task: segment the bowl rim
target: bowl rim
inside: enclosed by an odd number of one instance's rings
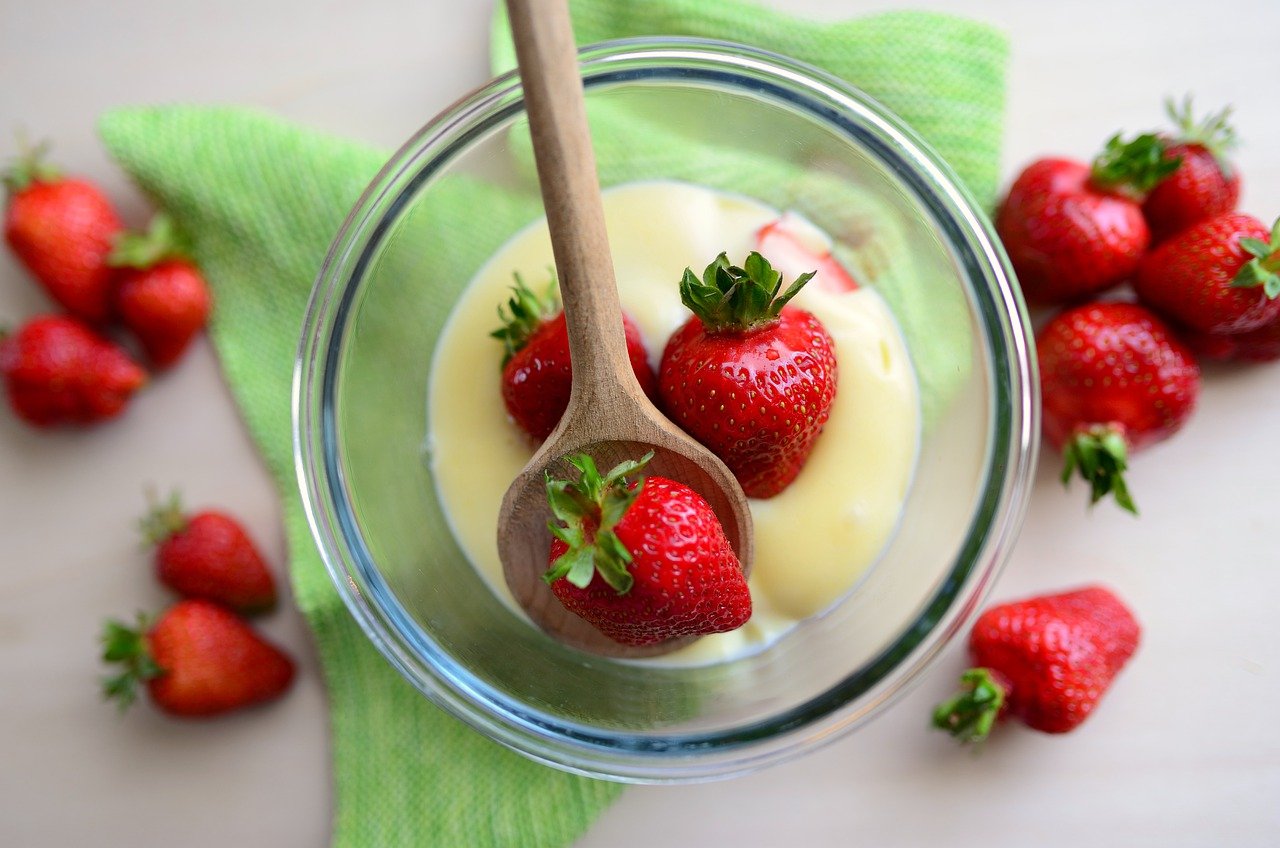
[[[609,41],[581,48],[580,59],[587,88],[629,80],[615,76],[635,67],[706,72],[706,82],[733,77],[770,81],[792,105],[802,91],[811,113],[867,144],[874,129],[873,154],[895,172],[930,212],[964,267],[969,297],[981,319],[994,422],[980,499],[952,566],[918,616],[867,666],[887,668],[871,685],[849,695],[850,674],[841,684],[791,710],[770,727],[748,727],[736,734],[681,734],[642,746],[614,731],[584,734],[579,726],[548,724],[545,717],[507,704],[450,665],[445,653],[405,635],[412,623],[366,553],[361,563],[359,532],[345,497],[345,479],[337,456],[333,397],[335,373],[343,340],[344,299],[363,270],[363,256],[389,226],[399,203],[375,220],[368,213],[395,188],[400,201],[448,159],[484,116],[523,112],[519,78],[512,70],[457,100],[415,133],[388,161],[354,205],[334,239],[311,291],[295,361],[292,401],[295,469],[305,514],[319,554],[345,606],[380,653],[428,699],[491,738],[535,760],[578,774],[628,782],[691,782],[743,774],[817,749],[869,720],[906,693],[974,614],[1007,560],[1025,516],[1038,451],[1039,395],[1030,327],[1013,272],[989,221],[949,167],[903,122],[863,92],[824,71],[782,55],[727,41],[662,37]],[[397,187],[407,168],[417,162],[426,163],[408,187]]]

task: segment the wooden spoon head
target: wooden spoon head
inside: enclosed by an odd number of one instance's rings
[[[547,526],[552,517],[546,498],[545,472],[562,479],[577,475],[563,457],[576,453],[588,453],[604,471],[627,459],[638,460],[651,450],[655,453],[643,472],[683,482],[706,499],[716,513],[747,575],[754,555],[751,520],[746,500],[731,473],[714,455],[682,433],[668,435],[658,431],[647,440],[593,441],[577,445],[553,435],[508,489],[500,511],[498,545],[509,590],[533,621],[554,638],[575,648],[610,657],[635,658],[662,655],[692,642],[696,637],[669,640],[653,645],[640,647],[618,644],[563,606],[540,576],[548,569],[551,535]]]

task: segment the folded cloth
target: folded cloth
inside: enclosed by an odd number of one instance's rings
[[[315,636],[329,693],[334,777],[334,846],[561,846],[574,841],[620,792],[618,785],[569,775],[523,759],[465,727],[423,698],[377,653],[345,610],[313,546],[295,485],[291,447],[290,396],[293,362],[306,300],[328,245],[352,205],[386,159],[386,152],[293,126],[258,112],[238,108],[167,106],[117,109],[101,118],[100,133],[113,156],[192,238],[194,253],[214,289],[216,307],[210,330],[227,381],[282,496],[295,597]],[[658,34],[704,35],[751,43],[814,62],[871,92],[925,135],[984,200],[994,191],[1003,96],[1004,40],[987,26],[936,14],[898,13],[826,25],[807,22],[732,0],[579,0],[572,5],[579,40]],[[510,63],[509,43],[497,37],[494,54],[498,67]]]

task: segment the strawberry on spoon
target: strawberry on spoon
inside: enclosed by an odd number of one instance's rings
[[[737,629],[751,617],[751,598],[741,566],[713,510],[703,498],[682,483],[655,475],[635,478],[652,456],[621,463],[603,476],[590,456],[582,454],[567,458],[580,475],[577,481],[547,479],[547,496],[554,517],[548,569],[543,578],[563,605],[618,643],[638,646]]]

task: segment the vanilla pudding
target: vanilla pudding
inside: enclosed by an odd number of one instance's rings
[[[791,303],[816,315],[834,341],[839,371],[837,392],[828,422],[801,474],[788,489],[771,499],[750,501],[755,527],[755,560],[750,580],[754,611],[751,621],[737,631],[706,636],[662,661],[714,661],[759,649],[802,620],[824,611],[848,592],[874,562],[894,531],[912,475],[919,440],[920,410],[917,385],[900,331],[885,303],[870,287],[846,292],[823,286],[821,266],[793,267],[759,246],[757,234],[781,213],[753,200],[686,183],[648,182],[617,186],[602,195],[621,302],[641,331],[655,371],[668,337],[690,317],[677,291],[685,267],[699,271],[722,251],[738,263],[753,249],[761,249],[789,281],[798,273],[819,267],[819,274]],[[515,235],[483,267],[461,295],[441,333],[430,378],[427,447],[441,505],[459,545],[496,594],[518,611],[507,589],[496,544],[496,522],[503,494],[534,452],[532,445],[506,414],[499,388],[503,348],[488,334],[498,325],[497,305],[505,303],[516,271],[534,288],[550,278],[554,262],[545,221],[538,221]],[[825,237],[808,223],[789,215],[806,248],[823,251]]]

